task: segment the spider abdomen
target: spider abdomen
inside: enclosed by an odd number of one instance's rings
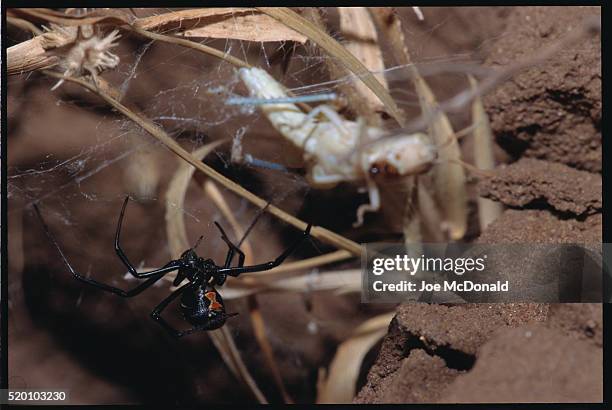
[[[195,326],[205,326],[209,330],[220,328],[225,323],[227,316],[225,312],[225,308],[220,294],[211,286],[199,287],[192,291],[186,291],[181,296],[180,310],[183,316],[188,322]]]

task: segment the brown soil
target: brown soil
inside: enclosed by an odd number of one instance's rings
[[[449,306],[415,304],[401,306],[382,345],[378,360],[371,369],[366,384],[355,399],[355,403],[475,402],[598,402],[602,400],[602,312],[600,304],[469,304]]]
[[[531,402],[601,402],[603,398],[603,386],[601,378],[603,371],[603,350],[582,341],[576,341],[564,336],[559,332],[535,325],[528,325],[513,329],[506,329],[499,332],[480,348],[478,360],[470,372],[459,376],[441,393],[439,402],[457,403],[472,402],[498,402],[502,403]]]
[[[380,394],[380,400],[375,403],[418,403],[435,401],[438,392],[445,387],[463,372],[448,367],[443,359],[439,357],[429,355],[425,350],[416,348],[410,351],[406,358],[401,359],[400,365],[393,378],[384,382],[386,387]]]
[[[510,207],[548,206],[559,212],[569,212],[577,216],[601,212],[602,204],[602,180],[600,175],[574,169],[562,164],[529,158],[523,158],[511,165],[499,167],[493,177],[483,180],[480,186],[481,196],[498,201]]]
[[[445,305],[406,304],[400,306],[365,384],[355,399],[355,403],[476,402],[598,402],[602,401],[602,308],[600,304],[483,304]],[[484,99],[497,141],[516,162],[496,169],[493,176],[481,180],[478,187],[479,194],[510,207],[476,239],[482,243],[602,243],[601,118],[601,60],[599,40],[594,39],[565,51],[547,63],[525,72],[507,82]],[[578,26],[584,17],[601,13],[598,7],[521,7],[511,9],[505,21],[506,30],[493,45],[487,61],[489,65],[506,64],[526,56]]]
[[[528,243],[532,242],[551,243],[596,243],[601,241],[602,233],[602,214],[597,214],[588,217],[583,220],[573,219],[563,219],[547,210],[522,210],[508,209],[489,226],[477,240],[483,243]]]
[[[601,148],[601,47],[599,38],[594,38],[567,49],[547,63],[526,71],[507,82],[484,99],[493,129],[501,144],[515,155],[539,158],[594,172],[601,172],[602,157]],[[486,62],[491,66],[502,65],[526,57],[540,48],[557,40],[580,24],[585,17],[601,13],[598,7],[521,7],[513,9],[506,22],[511,32],[499,38]]]
[[[472,368],[481,346],[499,329],[545,320],[548,306],[540,304],[467,304],[452,306],[417,304],[404,304],[398,309],[398,313],[391,325],[389,333],[383,342],[378,360],[370,371],[367,383],[355,399],[355,403],[416,402],[412,389],[422,392],[418,395],[433,403],[439,399],[441,391],[454,380],[456,376]],[[414,371],[423,374],[424,361],[430,365],[427,377],[429,383],[423,384],[417,377],[412,385],[403,381],[404,390],[386,390],[394,385],[397,378],[404,379],[404,375]],[[410,360],[413,350],[423,349],[437,360]],[[444,365],[440,367],[440,359]]]

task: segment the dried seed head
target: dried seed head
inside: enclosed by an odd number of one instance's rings
[[[60,67],[64,70],[64,76],[80,76],[88,72],[97,82],[97,74],[105,70],[115,68],[119,62],[119,57],[109,51],[113,47],[117,46],[117,41],[120,37],[118,30],[114,30],[105,37],[94,33],[93,25],[85,25],[74,27],[67,27],[52,25],[43,36],[45,41],[43,47],[47,49],[65,49],[55,51],[63,57]],[[51,88],[53,90],[60,86],[65,80],[61,80]]]

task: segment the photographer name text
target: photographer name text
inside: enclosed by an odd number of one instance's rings
[[[442,291],[453,292],[507,292],[509,289],[509,281],[498,281],[491,283],[480,283],[467,280],[463,281],[443,281],[443,283],[432,283],[425,281],[403,281],[396,283],[385,283],[382,281],[378,280],[373,282],[372,287],[375,292],[438,292]]]

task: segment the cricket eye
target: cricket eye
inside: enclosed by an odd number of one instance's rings
[[[382,175],[392,177],[397,176],[400,174],[397,168],[387,162],[383,161],[379,161],[372,164],[369,171],[371,175]]]

